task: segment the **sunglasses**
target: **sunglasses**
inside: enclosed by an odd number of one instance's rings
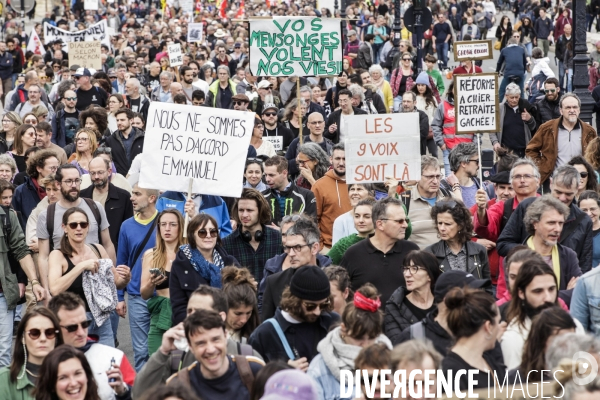
[[[555,93],[556,91],[556,89],[545,89],[544,92],[547,93]]]
[[[61,325],[61,327],[68,331],[66,332],[72,333],[78,330],[78,329],[80,325],[82,329],[86,329],[91,325],[92,321],[93,320],[88,320],[81,322],[81,323],[64,326]]]
[[[70,101],[76,101],[77,99],[77,97],[65,97],[65,100]]]
[[[236,105],[243,105],[247,103],[244,101],[234,101],[233,104]]]
[[[277,116],[277,113],[264,113],[263,116],[271,117],[273,116]]]
[[[586,172],[580,172],[581,179],[582,178],[586,178],[588,177],[588,173]]]
[[[199,229],[197,233],[200,238],[203,239],[209,236],[210,234],[210,237],[217,237],[218,233],[218,229],[214,228],[211,229],[207,231],[206,229]]]
[[[313,311],[318,307],[321,311],[325,310],[329,308],[331,304],[328,300],[326,302],[319,304],[314,303],[302,302],[308,312],[312,312]]]
[[[28,336],[33,340],[38,340],[43,332],[44,336],[48,339],[54,339],[59,331],[53,328],[49,328],[44,330],[40,330],[40,329],[35,328],[28,331],[27,332]]]
[[[72,223],[68,223],[68,226],[72,229],[76,229],[79,225],[82,229],[86,229],[89,225],[89,223],[87,222],[70,222]]]
[[[411,61],[411,59],[409,58],[403,58],[403,61]]]

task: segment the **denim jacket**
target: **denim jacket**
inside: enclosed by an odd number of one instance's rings
[[[570,308],[571,315],[578,320],[582,324],[586,331],[591,331],[596,337],[600,337],[600,268],[595,268],[580,277],[574,289],[571,301]]]
[[[307,371],[307,375],[313,378],[317,382],[318,392],[318,400],[350,400],[355,398],[354,390],[350,397],[341,397],[340,386],[340,381],[331,373],[324,360],[321,354],[318,354],[312,361]]]

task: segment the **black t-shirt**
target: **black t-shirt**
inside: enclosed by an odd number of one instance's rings
[[[470,365],[457,354],[451,351],[443,360],[441,368],[448,378],[449,375],[448,371],[452,370],[451,381],[454,382],[454,378],[457,372],[461,370],[475,370],[477,369]],[[503,363],[494,357],[488,352],[483,353],[483,357],[494,374],[494,371],[499,382],[503,382],[506,374],[506,367]],[[494,383],[494,377],[484,372],[478,372],[473,375],[474,380],[478,383],[473,385],[473,389],[481,389],[488,388],[488,381],[491,388]],[[468,390],[469,386],[468,374],[460,376],[460,390],[463,391]]]
[[[427,309],[423,309],[415,305],[406,297],[404,297],[403,302],[408,308],[412,313],[415,316],[416,320],[420,321],[426,318],[427,314],[432,311],[437,307],[434,305]]]
[[[248,390],[242,381],[236,365],[232,360],[231,356],[227,356],[229,363],[229,367],[227,371],[223,376],[213,379],[206,379],[202,374],[199,362],[190,372],[190,383],[196,394],[205,399],[218,400],[229,400],[233,399],[246,400],[250,400],[250,395]],[[263,366],[257,362],[248,360],[254,377]]]
[[[294,138],[294,136],[292,132],[284,126],[280,124],[278,124],[275,129],[267,129],[265,125],[265,128],[263,138],[264,139],[268,137],[280,137],[281,145],[282,143],[282,148],[278,148],[280,143],[273,143],[276,151],[280,150],[284,150],[288,148]]]
[[[80,115],[78,111],[71,113],[64,111],[65,128],[66,144],[72,143],[75,135],[78,130],[80,125],[78,116]]]
[[[140,97],[137,99],[131,99],[129,96],[128,98],[129,104],[131,111],[136,112],[134,113],[139,113],[141,108],[141,97]]]
[[[108,95],[102,88],[93,87],[89,90],[82,90],[81,88],[77,89],[77,99],[76,110],[82,111],[88,108],[92,104],[98,105],[103,108],[106,108]]]

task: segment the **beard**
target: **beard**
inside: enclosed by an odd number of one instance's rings
[[[554,303],[548,302],[546,302],[541,305],[537,307],[532,307],[526,298],[523,302],[523,309],[526,315],[531,319],[532,319],[545,309],[553,307],[557,304]]]
[[[270,103],[274,104],[274,99],[272,94],[266,94],[265,97],[264,102],[265,104]]]
[[[76,192],[76,194],[71,194],[74,192],[66,191],[61,188],[61,193],[64,199],[70,202],[72,202],[76,201],[79,197],[79,191]]]
[[[104,180],[99,179],[92,182],[94,187],[99,189],[103,189],[107,186],[108,182],[108,178]]]

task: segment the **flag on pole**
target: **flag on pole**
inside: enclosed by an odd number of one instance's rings
[[[220,6],[219,14],[220,18],[225,19],[227,18],[226,12],[227,6],[227,0],[222,0]]]
[[[27,51],[31,51],[35,54],[41,55],[44,56],[46,52],[42,43],[36,31],[32,27],[32,29],[26,49]]]
[[[244,0],[241,0],[241,2],[239,8],[235,17],[236,19],[240,19],[244,17],[245,11],[245,4]]]

